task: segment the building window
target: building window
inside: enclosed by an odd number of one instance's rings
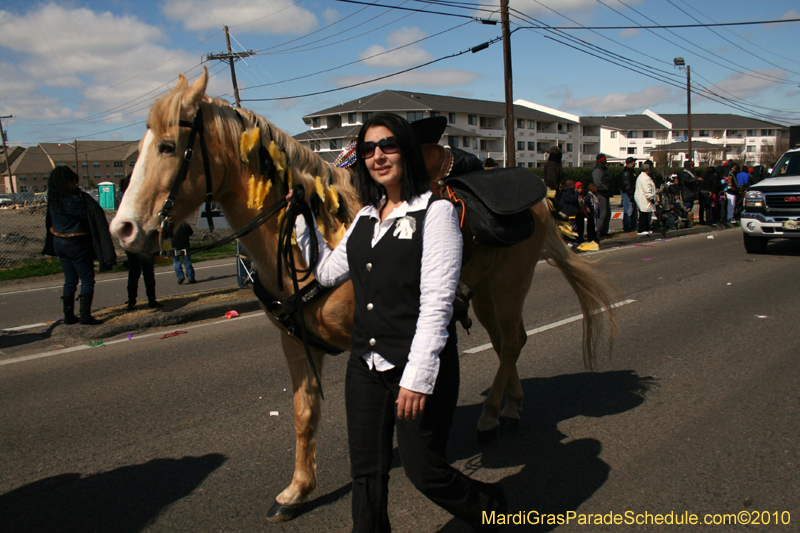
[[[637,148],[635,147],[631,147],[627,148],[627,153],[630,155],[635,155],[637,152]]]
[[[423,112],[421,111],[415,111],[411,112],[407,112],[407,119],[410,123],[411,122],[423,119]]]
[[[468,124],[471,125],[477,125],[477,116],[475,115],[468,115]]]
[[[319,117],[312,117],[311,122],[311,124],[313,128],[317,128],[320,127],[320,121]]]
[[[489,118],[487,117],[480,117],[480,126],[481,128],[492,129],[492,125]]]
[[[535,168],[535,163],[531,162],[529,162],[527,166],[529,167],[527,168]]]
[[[341,139],[330,139],[329,142],[329,149],[332,150],[336,150],[341,149]]]
[[[653,136],[653,131],[651,130],[643,130],[642,135],[643,138],[652,138]]]
[[[124,173],[120,172],[115,172],[114,177],[118,179],[119,179],[124,177]]]
[[[612,131],[611,133],[610,131],[610,138],[617,138],[617,133],[616,131]]]
[[[430,117],[433,118],[441,116],[441,113],[437,111],[431,111],[430,113]]]
[[[699,130],[699,137],[709,137],[710,135],[709,130]]]
[[[748,137],[757,136],[757,130],[751,129],[749,130],[747,130],[747,135]]]
[[[100,163],[98,162],[93,162],[93,166],[94,168],[98,168],[100,167]]]
[[[746,152],[751,153],[757,152],[756,151],[756,146],[752,145],[746,147]]]
[[[774,136],[775,134],[775,130],[773,129],[762,129],[761,132],[761,136]]]
[[[357,115],[354,111],[353,113],[348,113],[348,123],[351,124],[355,124],[357,121]]]
[[[123,168],[124,166],[124,162],[122,161],[115,161],[114,164],[114,168]]]
[[[477,138],[473,138],[473,149],[477,150],[478,148],[478,140]]]
[[[455,124],[456,122],[456,114],[454,113],[449,113],[448,116],[448,122],[451,124]]]
[[[101,179],[101,174],[97,173],[94,174],[94,179],[99,180]]]
[[[19,178],[20,181],[25,181],[27,180],[27,176],[25,175],[20,175]]]
[[[450,147],[455,148],[459,147],[459,143],[458,138],[457,136],[449,136],[448,139],[448,143]]]
[[[84,161],[85,162],[81,162],[81,167],[83,168],[87,168],[88,166],[88,162]]]
[[[362,112],[362,123],[364,123],[370,119],[372,117],[372,113],[370,112]]]
[[[133,161],[129,161],[129,167],[133,168],[135,165],[135,160],[131,160]]]
[[[82,173],[82,178],[88,180],[89,176],[89,174],[88,173],[84,173],[83,175]]]
[[[521,150],[519,151],[525,150],[525,142],[523,141],[517,141],[517,150]]]
[[[630,138],[638,138],[638,131],[629,131],[627,137]]]
[[[468,148],[470,145],[469,141],[469,137],[465,136],[464,138],[463,136],[463,147]]]
[[[528,144],[528,150],[535,151],[536,149],[535,144],[536,143],[532,141],[528,141],[527,146]]]
[[[563,125],[562,123],[558,123],[557,126],[557,131],[560,133],[564,132],[563,131]]]
[[[525,163],[520,162],[517,166],[520,168],[525,168]]]
[[[485,151],[489,150],[488,149],[488,144],[486,140],[480,140],[480,150]]]
[[[573,132],[573,125],[571,124],[567,124],[567,132]]]
[[[20,192],[27,192],[27,186],[20,186]]]
[[[517,128],[522,129],[526,128],[525,127],[525,119],[517,119]]]
[[[566,151],[568,152],[572,152],[573,150],[573,144],[571,143],[567,143],[566,147]]]

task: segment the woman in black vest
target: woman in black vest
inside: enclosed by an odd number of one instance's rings
[[[393,436],[396,428],[400,456],[408,478],[426,497],[479,530],[483,513],[504,512],[506,505],[501,491],[494,486],[473,480],[451,467],[445,459],[446,444],[458,397],[459,373],[456,332],[452,320],[452,307],[462,259],[462,239],[455,210],[449,202],[433,197],[429,187],[429,178],[417,136],[407,121],[394,114],[379,113],[363,124],[357,142],[356,178],[363,207],[337,247],[332,251],[318,234],[320,259],[314,272],[321,284],[331,287],[352,278],[356,305],[350,358],[347,368],[345,393],[351,467],[353,531],[391,531],[387,510],[389,472],[392,460]],[[308,261],[309,253],[309,230],[299,217],[296,224],[297,239]]]

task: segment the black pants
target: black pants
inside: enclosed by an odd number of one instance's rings
[[[609,197],[597,194],[598,204],[598,213],[597,234],[599,238],[603,238],[609,236],[609,228],[611,216],[610,201]]]
[[[402,370],[397,368],[384,372],[370,370],[362,358],[350,359],[347,366],[345,390],[351,473],[353,479],[352,500],[353,532],[391,532],[387,509],[389,473],[393,454],[393,434],[396,427],[399,452],[407,476],[417,489],[435,503],[475,528],[480,528],[482,511],[498,510],[497,502],[491,497],[488,485],[469,478],[448,464],[445,457],[448,437],[458,397],[459,381],[459,365],[456,349],[444,349],[450,353],[442,355],[439,372],[433,394],[427,397],[424,413],[415,420],[397,420],[396,407]]]
[[[145,289],[148,301],[152,302],[156,301],[156,286],[154,272],[154,262],[151,258],[135,253],[126,253],[128,261],[129,271],[127,289],[129,302],[135,302],[137,298],[139,281],[140,276],[144,278]]]

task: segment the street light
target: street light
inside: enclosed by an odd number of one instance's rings
[[[680,57],[676,57],[674,60],[674,66],[682,70],[685,70],[687,75],[687,107],[688,147],[689,161],[693,162],[692,139],[691,112],[691,101],[690,78],[690,66],[685,64],[684,58]]]

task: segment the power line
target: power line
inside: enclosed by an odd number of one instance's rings
[[[438,58],[428,62],[406,69],[390,74],[382,76],[365,81],[333,89],[300,95],[285,97],[258,99],[241,100],[251,102],[284,100],[298,98],[302,98],[335,92],[371,83],[396,76],[405,73],[451,58],[457,57],[464,54],[481,50],[502,39],[502,36],[472,48],[446,56]]]

